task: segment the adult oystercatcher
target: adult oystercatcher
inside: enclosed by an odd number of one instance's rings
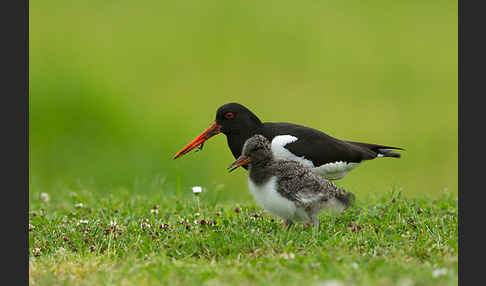
[[[283,160],[275,160],[270,143],[264,136],[256,134],[245,142],[242,153],[233,164],[229,165],[230,172],[243,165],[248,165],[248,183],[250,191],[259,205],[269,213],[283,218],[289,226],[295,221],[311,221],[314,227],[313,232],[314,238],[319,226],[318,215],[322,209],[333,209],[339,211],[349,206],[354,199],[354,195],[337,186],[333,183],[317,175],[310,169],[295,161]]]
[[[201,150],[204,142],[216,134],[222,133],[226,135],[229,148],[236,159],[240,156],[245,141],[256,134],[261,134],[271,141],[271,149],[277,159],[285,159],[299,162],[325,178],[331,180],[341,179],[364,160],[369,160],[379,157],[387,157],[400,158],[400,153],[392,153],[392,149],[405,150],[401,148],[374,144],[372,144],[339,140],[315,129],[290,123],[272,123],[268,122],[262,123],[258,117],[243,105],[236,103],[229,103],[222,106],[217,110],[215,122],[209,128],[179,151],[174,157],[175,159],[184,155],[198,146]]]

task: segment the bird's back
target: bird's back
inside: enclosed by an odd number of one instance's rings
[[[316,203],[329,201],[334,198],[336,199],[346,207],[349,206],[354,197],[352,194],[339,187],[330,181],[323,178],[316,174],[309,168],[304,166],[298,162],[285,160],[275,160],[271,168],[273,172],[279,179],[277,191],[283,196],[294,201],[298,204],[304,207],[315,204]]]

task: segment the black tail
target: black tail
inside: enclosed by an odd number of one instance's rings
[[[364,148],[368,149],[376,153],[378,158],[379,157],[385,157],[400,158],[402,154],[392,152],[392,150],[405,150],[405,149],[398,147],[394,147],[381,145],[356,142],[347,141],[347,142],[358,146]]]
[[[393,150],[387,149],[378,149],[378,155],[382,155],[382,157],[387,157],[400,158],[401,156],[401,154],[400,153],[396,153],[390,152]],[[403,150],[402,148],[401,150]]]

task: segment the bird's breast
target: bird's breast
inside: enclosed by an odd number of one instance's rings
[[[293,219],[296,213],[296,206],[293,202],[279,194],[277,190],[277,177],[273,176],[267,181],[261,184],[255,184],[250,178],[248,181],[249,189],[257,203],[261,207],[268,212],[272,214],[280,217],[286,219]]]

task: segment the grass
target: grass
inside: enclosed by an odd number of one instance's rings
[[[458,285],[457,242],[457,200],[454,195],[446,192],[435,198],[407,198],[399,190],[358,198],[355,205],[339,216],[323,212],[320,218],[321,225],[317,240],[312,239],[312,227],[306,227],[300,222],[289,231],[283,230],[281,220],[266,214],[253,203],[220,202],[217,195],[225,189],[205,189],[200,196],[200,209],[190,190],[171,189],[159,180],[140,186],[145,191],[140,192],[135,188],[112,187],[109,195],[91,186],[74,186],[58,185],[47,201],[40,200],[41,192],[33,186],[30,196],[29,230],[30,248],[30,285],[207,285],[294,285],[298,283],[309,285]]]

